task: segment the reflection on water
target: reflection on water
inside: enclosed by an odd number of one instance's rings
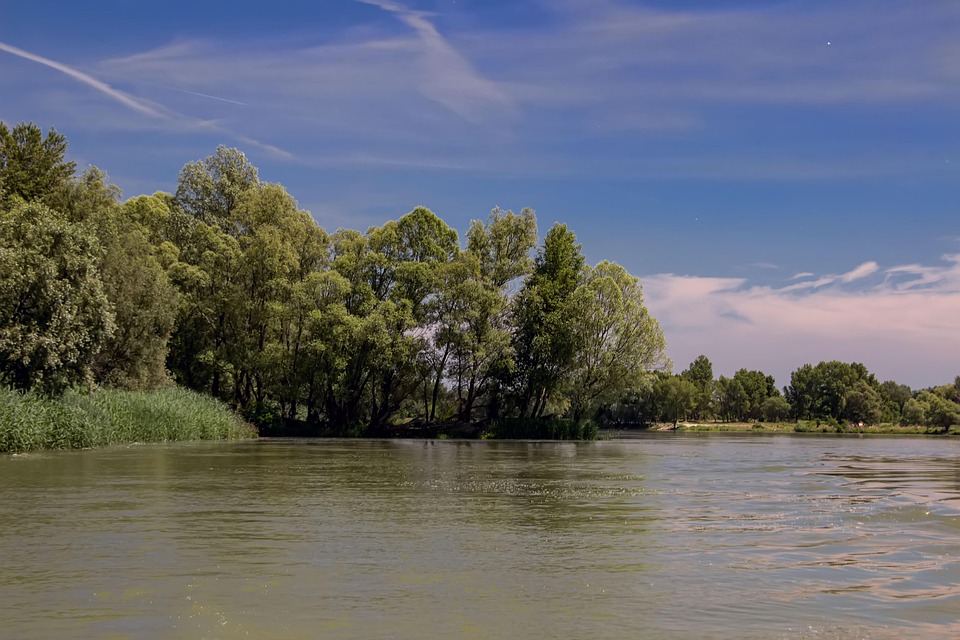
[[[281,441],[133,447],[0,458],[0,638],[149,638],[420,638],[424,637],[529,638],[877,638],[960,637],[960,441],[935,439],[657,434],[631,440],[584,443],[413,441]]]

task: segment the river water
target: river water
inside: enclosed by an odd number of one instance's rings
[[[152,445],[0,457],[0,638],[937,638],[960,637],[960,441],[939,438],[843,437],[669,433],[590,443],[324,440]]]

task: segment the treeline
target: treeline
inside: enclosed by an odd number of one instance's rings
[[[494,210],[485,221],[473,221],[462,244],[455,230],[422,206],[377,228],[325,232],[280,185],[261,181],[258,172],[238,150],[220,147],[213,156],[183,166],[175,194],[156,193],[125,200],[96,167],[80,173],[65,159],[66,139],[27,123],[11,128],[0,125],[0,380],[12,388],[55,396],[69,389],[103,387],[149,389],[175,383],[229,402],[252,420],[267,426],[292,421],[318,432],[352,434],[406,422],[429,423],[564,418],[575,424],[608,411],[627,392],[641,387],[652,371],[667,368],[663,332],[645,307],[639,280],[611,261],[587,266],[573,232],[556,223],[539,244],[535,213]]]
[[[776,386],[774,378],[759,371],[741,369],[729,378],[724,376],[714,379],[711,361],[702,354],[678,375],[660,372],[610,406],[601,417],[606,424],[649,424],[659,422],[699,421],[778,422],[786,420],[807,421],[834,427],[863,423],[867,425],[890,424],[926,426],[946,430],[953,425],[960,425],[960,375],[952,383],[918,391],[893,381],[880,382],[863,364],[834,361],[806,364],[792,372],[790,383],[780,391]]]

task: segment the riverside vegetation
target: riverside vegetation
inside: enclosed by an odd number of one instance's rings
[[[131,439],[237,435],[237,428],[204,430],[184,417],[182,435],[163,425],[151,437],[121,420],[164,423],[148,412],[132,409],[152,392],[197,415],[228,405],[266,433],[310,435],[452,434],[521,437],[590,438],[601,425],[643,424],[685,418],[892,420],[942,426],[959,421],[960,382],[917,393],[895,383],[880,383],[860,364],[824,363],[799,368],[782,397],[768,376],[746,371],[714,381],[708,359],[699,359],[680,375],[671,375],[662,329],[646,308],[639,279],[610,261],[587,265],[572,230],[555,223],[539,243],[535,212],[494,210],[485,221],[473,220],[463,242],[456,231],[423,206],[366,232],[343,229],[328,234],[279,184],[266,183],[240,150],[225,148],[181,168],[175,194],[159,193],[124,199],[95,166],[80,173],[66,159],[66,138],[32,124],[0,125],[0,383],[6,387],[2,442],[22,443],[7,448],[92,445]],[[32,419],[64,426],[24,426]],[[225,404],[202,406],[201,394]],[[198,392],[190,396],[168,388],[173,385]]]

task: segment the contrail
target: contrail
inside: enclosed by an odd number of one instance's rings
[[[101,92],[133,110],[158,119],[180,123],[188,126],[204,128],[234,137],[241,141],[258,147],[276,157],[286,160],[295,160],[294,156],[285,150],[222,127],[212,122],[208,122],[173,112],[164,113],[142,103],[133,97],[102,82],[83,72],[58,62],[23,50],[0,41],[0,50],[11,54],[55,69]],[[234,101],[203,94],[194,94],[228,102]]]
[[[157,87],[190,95],[211,99],[241,106],[248,106],[248,103],[238,101],[217,96],[183,89],[167,85],[150,83]]]
[[[0,41],[0,50],[25,59],[50,67],[67,75],[99,91],[119,102],[131,109],[149,116],[162,119],[169,119],[169,116],[158,111],[149,106],[142,103],[125,93],[114,88],[76,69],[55,61],[23,50]]]

